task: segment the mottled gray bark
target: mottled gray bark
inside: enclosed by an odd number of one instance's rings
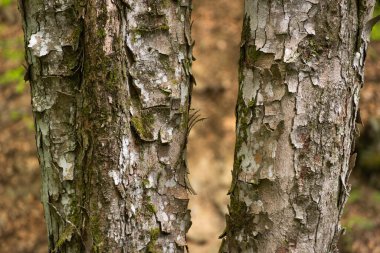
[[[24,18],[24,25],[27,60],[29,66],[27,76],[31,82],[33,111],[35,117],[38,153],[42,172],[42,201],[44,206],[49,238],[49,252],[186,252],[186,233],[190,225],[190,213],[187,209],[188,197],[187,171],[185,154],[188,130],[190,97],[193,78],[191,74],[192,44],[190,33],[191,0],[168,1],[161,0],[20,0],[20,9]]]
[[[369,30],[366,25],[372,13],[375,0],[347,0],[333,1],[313,0],[273,1],[261,0],[246,0],[241,52],[239,93],[237,105],[237,136],[232,186],[230,190],[231,201],[221,252],[273,252],[324,253],[337,251],[336,244],[342,231],[339,222],[349,191],[348,178],[354,162],[353,143],[356,133],[356,115],[358,110],[359,92],[363,82],[363,68]]]

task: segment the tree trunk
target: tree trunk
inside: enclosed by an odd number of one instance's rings
[[[349,191],[348,178],[356,156],[353,151],[360,89],[363,84],[363,67],[370,27],[367,22],[371,16],[375,0],[308,1],[300,0],[286,1],[246,0],[241,52],[239,93],[237,105],[237,136],[232,185],[230,191],[231,201],[221,252],[260,252],[264,253],[307,252],[324,253],[337,251],[336,245],[342,231],[339,222]]]
[[[185,154],[188,130],[190,97],[192,83],[191,66],[192,60],[190,30],[191,0],[170,1],[162,0],[82,0],[20,0],[20,9],[24,18],[24,25],[27,59],[29,66],[27,76],[31,83],[33,112],[35,118],[38,153],[42,172],[42,198],[48,230],[50,252],[186,252],[186,233],[190,225],[190,213],[187,209],[188,193],[186,158]]]

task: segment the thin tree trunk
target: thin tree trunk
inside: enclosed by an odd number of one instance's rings
[[[358,110],[359,92],[363,82],[363,67],[370,25],[365,26],[372,13],[374,0],[309,1],[299,0],[288,1],[246,0],[241,52],[239,93],[237,105],[237,135],[233,181],[230,191],[231,201],[221,252],[260,252],[264,253],[307,252],[324,253],[337,251],[336,244],[342,231],[339,222],[349,191],[348,178],[354,163],[353,144],[356,133],[356,115]]]
[[[89,0],[85,1],[65,0],[20,0],[20,8],[23,15],[29,78],[32,90],[32,103],[36,126],[38,152],[42,173],[42,201],[44,206],[49,238],[49,252],[184,252],[186,248],[186,233],[190,225],[190,213],[187,209],[188,199],[187,171],[185,154],[188,130],[190,97],[192,82],[191,67],[190,0],[171,1],[163,0]]]

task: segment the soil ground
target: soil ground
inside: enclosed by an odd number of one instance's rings
[[[197,82],[193,95],[193,108],[200,110],[201,115],[208,118],[191,131],[188,152],[191,183],[198,194],[191,197],[190,205],[193,223],[188,235],[190,251],[194,253],[217,253],[220,242],[217,237],[223,232],[225,215],[229,201],[226,194],[230,183],[235,137],[235,118],[234,114],[237,89],[237,67],[243,6],[242,1],[220,0],[194,0],[193,24],[193,37],[196,41],[194,71]],[[30,92],[28,86],[22,83],[22,70],[23,46],[21,26],[14,0],[9,6],[0,7],[0,253],[40,253],[47,251],[46,231],[43,216],[43,211],[39,200],[40,176],[36,155],[33,124],[30,105]],[[371,187],[361,178],[357,176],[352,179],[353,189],[342,221],[347,231],[341,242],[342,253],[380,253],[380,191]],[[380,44],[373,42],[368,53],[366,77],[367,82],[362,92],[362,101],[361,110],[364,124],[372,117],[380,117],[380,57]]]

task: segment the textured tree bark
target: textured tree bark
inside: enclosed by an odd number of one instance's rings
[[[369,21],[375,0],[346,0],[334,1],[312,0],[275,1],[259,0],[246,0],[241,52],[239,93],[237,105],[237,136],[232,186],[230,190],[231,200],[226,230],[220,252],[273,252],[324,253],[337,251],[336,244],[342,231],[339,222],[349,191],[348,178],[356,157],[353,151],[360,88],[363,84],[363,68],[370,27]]]
[[[192,62],[190,28],[191,0],[168,1],[164,0],[20,0],[20,9],[24,18],[24,25],[27,60],[29,66],[27,76],[31,83],[33,112],[35,117],[38,153],[42,172],[42,201],[44,206],[49,238],[49,252],[186,252],[186,233],[190,225],[190,213],[187,209],[189,189],[185,155],[188,131],[190,98],[192,83],[191,66]]]

